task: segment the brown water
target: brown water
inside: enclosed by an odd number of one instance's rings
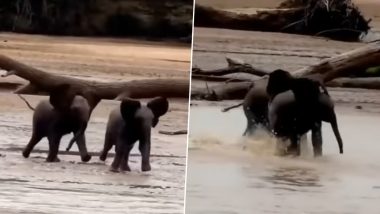
[[[152,132],[152,171],[143,173],[140,169],[141,157],[136,147],[132,152],[133,156],[130,161],[132,172],[124,173],[114,173],[107,171],[113,158],[109,157],[105,163],[99,161],[98,156],[93,156],[89,163],[81,163],[79,155],[58,155],[62,162],[56,163],[45,163],[48,147],[46,139],[39,143],[28,159],[22,157],[21,152],[31,136],[31,125],[32,113],[18,97],[10,94],[0,93],[1,100],[0,113],[0,213],[118,213],[183,213],[186,153],[186,135],[174,136],[159,135],[158,130],[169,130],[186,128],[187,124],[186,102],[171,101],[171,112],[161,118],[159,125]],[[93,152],[99,152],[103,146],[105,129],[109,110],[117,107],[118,102],[112,101],[102,101],[95,110],[86,132],[88,151]],[[26,96],[33,106],[44,97]],[[65,149],[71,136],[67,135],[62,139],[61,150]],[[71,151],[77,151],[76,145]]]
[[[302,156],[297,158],[275,156],[275,141],[262,134],[253,139],[245,139],[241,136],[245,127],[245,119],[241,109],[231,111],[227,113],[220,113],[220,107],[192,107],[191,111],[189,156],[186,201],[186,213],[284,213],[292,214],[297,213],[323,214],[327,213],[352,214],[363,213],[370,214],[380,213],[380,131],[380,115],[375,113],[364,113],[359,111],[337,108],[339,126],[344,143],[344,155],[338,155],[338,147],[330,126],[324,122],[323,128],[324,150],[324,156],[315,160],[312,156],[311,142],[302,143]]]

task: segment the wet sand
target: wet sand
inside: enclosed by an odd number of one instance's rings
[[[112,173],[108,171],[113,158],[109,157],[104,164],[94,155],[89,163],[81,163],[79,155],[59,154],[60,163],[46,163],[47,140],[43,139],[37,146],[28,159],[22,158],[21,151],[27,143],[31,135],[32,112],[19,97],[6,90],[0,93],[0,198],[0,213],[183,213],[187,135],[170,136],[159,134],[159,130],[171,131],[181,129],[187,129],[188,102],[184,99],[171,99],[169,112],[160,119],[160,123],[152,132],[152,172],[140,172],[141,157],[136,147],[132,152],[130,163],[132,172],[124,173]],[[82,78],[89,78],[101,81],[113,81],[148,78],[167,77],[179,77],[186,78],[188,74],[190,52],[189,48],[173,44],[167,44],[129,40],[37,36],[12,34],[0,34],[0,53],[50,72]],[[86,132],[88,152],[100,152],[103,146],[105,130],[109,112],[120,104],[116,101],[104,100],[95,109]],[[24,96],[35,107],[39,100],[47,98],[40,96]],[[21,79],[16,77],[0,78],[0,82],[9,82],[26,83]],[[65,149],[71,136],[67,135],[61,140],[60,151]],[[78,151],[75,145],[71,151]]]

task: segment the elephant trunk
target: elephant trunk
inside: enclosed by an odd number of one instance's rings
[[[151,170],[150,161],[151,140],[151,124],[150,124],[146,121],[142,124],[141,125],[142,133],[140,137],[139,138],[139,150],[141,154],[142,161],[141,170],[144,171],[149,171]]]

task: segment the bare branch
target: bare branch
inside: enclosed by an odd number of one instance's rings
[[[170,131],[166,131],[160,130],[159,132],[160,134],[171,135],[180,135],[187,134],[187,130]]]
[[[239,107],[243,105],[243,102],[240,103],[229,107],[224,108],[220,111],[225,112],[226,112],[232,109]]]

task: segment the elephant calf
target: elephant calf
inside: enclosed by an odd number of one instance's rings
[[[42,101],[35,107],[33,118],[33,126],[32,137],[22,153],[25,158],[28,158],[35,145],[43,138],[47,136],[49,144],[49,152],[46,161],[49,162],[58,162],[59,160],[57,156],[59,148],[60,141],[63,135],[68,134],[72,132],[74,135],[72,142],[76,141],[81,155],[81,161],[88,162],[91,158],[87,151],[84,132],[85,132],[91,112],[91,109],[86,99],[82,96],[76,94],[68,84],[64,84],[59,86],[51,92],[49,100]]]
[[[339,151],[343,154],[343,143],[339,132],[333,103],[325,88],[317,81],[305,78],[293,78],[288,72],[281,70],[276,70],[270,74],[267,87],[267,91],[270,100],[268,114],[270,129],[278,137],[291,140],[291,145],[287,148],[291,152],[299,155],[300,151],[299,141],[301,136],[312,130],[312,142],[314,150],[314,155],[318,156],[322,155],[322,140],[321,125],[322,121],[330,122],[339,145]],[[319,91],[321,86],[323,90],[323,93]]]
[[[112,111],[110,114],[106,130],[104,146],[100,156],[100,160],[105,161],[108,153],[114,144],[115,146],[116,155],[111,165],[111,171],[117,172],[119,169],[123,171],[131,171],[128,162],[130,152],[137,141],[139,141],[139,151],[141,152],[142,160],[141,167],[142,171],[151,171],[150,160],[151,136],[151,128],[156,126],[159,122],[159,118],[167,112],[169,107],[168,99],[161,97],[157,97],[148,102],[146,106],[141,104],[140,101],[132,99],[126,99],[122,100],[120,107]]]

